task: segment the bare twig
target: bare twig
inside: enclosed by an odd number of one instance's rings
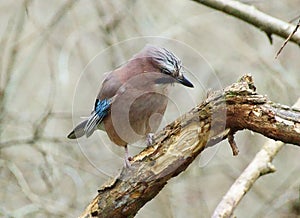
[[[22,191],[27,199],[32,202],[35,206],[39,208],[43,208],[49,212],[58,215],[60,214],[65,217],[67,212],[63,209],[62,208],[60,212],[59,209],[59,204],[55,204],[55,202],[48,199],[41,198],[41,196],[33,192],[31,188],[29,183],[26,180],[24,174],[18,166],[12,162],[8,161],[7,165],[9,170],[13,174],[17,181]]]
[[[10,50],[9,58],[8,59],[7,68],[5,73],[5,77],[2,91],[0,88],[0,136],[2,133],[2,124],[6,108],[5,108],[8,98],[8,94],[10,94],[11,90],[11,81],[15,73],[15,63],[18,55],[19,49],[19,40],[22,34],[24,25],[25,17],[25,11],[24,6],[28,4],[29,4],[30,0],[28,0],[23,3],[17,12],[15,24],[16,25],[12,39],[13,44],[11,49]],[[5,39],[4,42],[6,41]]]
[[[63,17],[74,5],[78,0],[70,0],[65,3],[61,7],[53,17],[50,21],[45,30],[41,36],[33,47],[29,55],[23,61],[18,68],[15,68],[14,64],[17,56],[21,49],[19,46],[19,37],[21,36],[21,32],[23,28],[24,17],[29,3],[32,0],[26,0],[23,6],[20,10],[20,17],[17,23],[16,31],[13,40],[15,44],[11,51],[6,77],[5,84],[5,88],[3,88],[3,92],[0,88],[0,135],[1,133],[1,129],[2,125],[1,124],[3,117],[5,117],[5,111],[6,103],[10,98],[14,91],[13,89],[17,86],[18,82],[25,76],[31,66],[34,62],[36,57],[48,38],[51,33],[56,26]]]
[[[235,182],[224,196],[222,200],[218,205],[213,214],[213,218],[223,217],[223,218],[227,217],[231,217],[232,213],[243,197],[251,188],[257,179],[261,176],[275,171],[275,169],[271,162],[273,158],[276,154],[282,147],[284,143],[280,142],[275,143],[271,142],[271,143],[265,145],[261,151],[257,154],[252,162],[248,166]]]
[[[276,60],[277,58],[283,49],[291,38],[296,32],[300,25],[300,18],[294,30],[288,37],[284,42],[283,44],[277,53],[275,57]]]
[[[61,143],[69,143],[71,142],[64,137],[47,137],[43,136],[38,139],[36,139],[33,137],[21,139],[14,139],[6,141],[0,142],[0,150],[4,148],[7,148],[13,146],[24,145],[28,144],[28,145],[36,143],[40,141],[41,142]]]
[[[228,135],[228,141],[232,150],[234,156],[238,155],[239,151],[239,150],[234,139],[234,132],[233,134],[230,130],[230,133]]]
[[[52,113],[53,109],[56,92],[56,80],[55,73],[53,68],[54,64],[52,58],[51,60],[52,54],[50,47],[48,50],[48,64],[50,72],[50,79],[51,83],[49,87],[50,90],[46,106],[44,111],[40,117],[35,123],[34,127],[34,131],[33,136],[35,140],[40,138],[42,135],[45,127]]]
[[[231,0],[192,0],[194,1],[207,6],[221,11],[230,15],[238,18],[252,25],[265,32],[272,43],[272,35],[274,34],[283,38],[286,39],[291,33],[295,28],[295,26],[276,18],[266,14],[258,10],[253,6],[251,6],[244,4],[239,1]],[[299,45],[300,45],[300,33],[295,33],[289,40]]]

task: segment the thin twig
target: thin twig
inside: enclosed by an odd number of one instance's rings
[[[228,135],[228,141],[232,150],[233,156],[237,156],[239,152],[239,150],[236,143],[234,139],[234,133],[233,133],[230,131]]]
[[[291,38],[296,32],[300,25],[300,18],[294,30],[288,37],[284,42],[283,44],[277,53],[275,57],[276,60],[277,58],[283,49]]]

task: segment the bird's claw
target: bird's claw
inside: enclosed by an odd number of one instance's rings
[[[154,133],[148,133],[146,137],[146,139],[147,147],[153,145],[155,141],[154,138]]]

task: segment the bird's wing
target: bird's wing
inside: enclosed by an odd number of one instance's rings
[[[116,94],[118,90],[122,85],[122,78],[120,78],[120,73],[118,69],[109,73],[108,73],[102,84],[101,88],[98,94],[97,99],[107,99],[111,98]]]

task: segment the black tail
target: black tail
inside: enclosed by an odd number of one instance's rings
[[[84,133],[86,136],[87,137],[91,136],[93,133],[97,128],[98,124],[102,122],[104,115],[101,114],[105,114],[103,113],[101,113],[100,116],[95,112],[92,112],[92,114],[88,119],[86,124],[84,128]],[[106,114],[106,111],[105,113]]]
[[[89,120],[85,120],[81,122],[74,128],[74,129],[67,137],[70,139],[74,139],[82,137],[85,133],[84,129],[88,121]]]
[[[88,137],[93,134],[93,132],[97,129],[98,125],[102,122],[103,118],[107,115],[111,105],[112,99],[106,99],[102,100],[96,99],[95,106],[95,108],[91,115],[88,119],[83,121],[77,125],[74,129],[67,137],[70,139],[74,139],[82,137],[83,135],[87,135],[85,136]]]

